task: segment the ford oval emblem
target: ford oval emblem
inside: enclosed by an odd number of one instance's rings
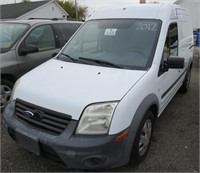
[[[25,111],[24,110],[23,115],[29,118],[32,118],[34,115],[34,113],[30,111]]]

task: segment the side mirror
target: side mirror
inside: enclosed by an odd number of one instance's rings
[[[22,47],[19,52],[20,52],[20,55],[25,55],[29,53],[39,52],[38,51],[38,47],[34,45],[27,45],[26,47]]]
[[[176,56],[170,56],[168,59],[167,65],[168,63],[168,68],[175,69],[180,69],[184,68],[184,58],[183,58]]]
[[[165,72],[166,72],[170,69],[180,69],[184,68],[184,58],[183,58],[176,56],[171,56],[169,57],[168,57],[166,61],[164,61],[162,65],[160,67],[159,74],[157,75],[160,75]]]

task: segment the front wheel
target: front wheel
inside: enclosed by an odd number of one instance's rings
[[[1,105],[1,111],[5,108],[10,100],[12,90],[13,86],[13,83],[10,81],[3,79],[1,81],[1,93],[0,97]]]
[[[154,115],[151,111],[147,111],[142,120],[137,131],[137,133],[134,141],[132,150],[130,160],[130,164],[133,165],[137,164],[144,160],[149,150],[152,138],[154,123]]]

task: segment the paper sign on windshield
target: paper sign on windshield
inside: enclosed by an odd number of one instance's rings
[[[108,28],[107,30],[106,28],[104,35],[111,36],[115,36],[116,34],[117,29],[115,28]]]

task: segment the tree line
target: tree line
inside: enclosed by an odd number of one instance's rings
[[[77,12],[78,16],[76,16],[76,7],[75,0],[74,1],[70,0],[68,1],[56,0],[57,3],[69,14],[68,19],[71,20],[75,20],[77,19],[81,21],[86,19],[86,18],[88,11],[88,7],[86,6],[84,6],[77,4]]]

